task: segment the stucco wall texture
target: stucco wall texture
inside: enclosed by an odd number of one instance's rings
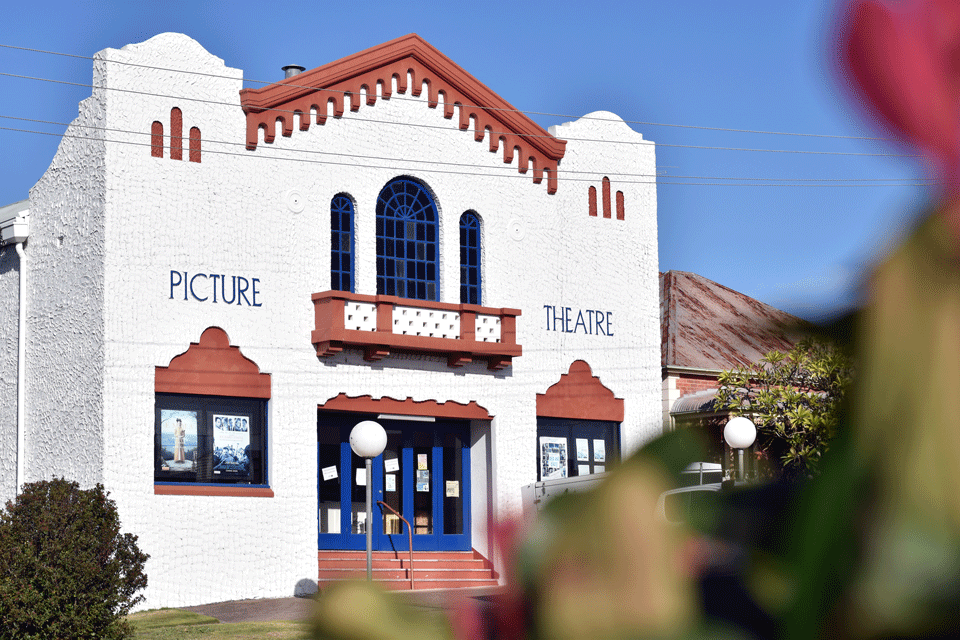
[[[473,426],[473,438],[489,451],[489,464],[474,464],[474,546],[490,553],[480,506],[493,518],[520,510],[520,487],[536,480],[536,393],[544,393],[578,358],[586,361],[603,384],[626,402],[621,441],[624,455],[661,431],[657,270],[656,194],[654,185],[612,180],[612,192],[624,192],[625,220],[588,216],[588,188],[608,174],[655,175],[654,147],[614,115],[603,111],[555,128],[553,134],[568,141],[556,195],[513,168],[443,113],[407,92],[309,128],[245,150],[245,118],[238,99],[243,75],[182,34],[161,34],[143,43],[99,53],[94,66],[94,91],[69,131],[85,137],[65,139],[48,171],[31,193],[27,480],[64,474],[88,485],[101,480],[117,502],[125,530],[138,534],[141,548],[150,555],[145,607],[178,606],[242,598],[286,596],[317,576],[317,406],[339,394],[462,403],[476,401],[495,418]],[[398,353],[371,364],[356,349],[318,360],[309,336],[315,321],[311,293],[330,289],[330,201],[341,192],[355,199],[356,293],[376,294],[375,204],[382,186],[399,175],[417,178],[431,189],[440,211],[440,302],[459,302],[459,216],[468,209],[480,215],[483,241],[483,305],[522,309],[516,332],[524,353],[503,371],[489,371],[481,361],[452,370],[443,357]],[[268,410],[268,475],[274,498],[154,495],[154,370],[183,352],[210,326],[217,326],[273,380]],[[171,297],[170,270],[259,278],[259,307]],[[182,110],[184,138],[192,126],[202,130],[202,163],[180,161],[150,156],[150,123],[160,121],[167,135],[174,106]],[[609,311],[614,336],[551,331],[546,306]],[[5,333],[0,379],[6,384],[8,343]],[[8,491],[7,462],[0,459],[4,491]]]

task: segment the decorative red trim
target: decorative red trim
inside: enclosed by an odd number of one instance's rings
[[[182,136],[182,113],[179,108],[175,107],[171,109],[171,127],[170,150],[170,159],[182,160],[183,151]]]
[[[464,404],[453,401],[439,402],[435,400],[416,401],[409,397],[404,400],[398,400],[388,397],[376,399],[369,395],[350,397],[343,393],[318,406],[319,409],[355,413],[372,413],[474,420],[489,420],[493,418],[486,409],[474,401]]]
[[[199,127],[191,127],[189,135],[189,162],[201,163],[201,133]]]
[[[312,294],[315,309],[315,328],[311,335],[311,342],[315,345],[318,358],[340,353],[345,345],[364,349],[364,358],[369,361],[377,361],[389,356],[393,350],[446,355],[449,367],[461,366],[473,360],[486,360],[489,370],[500,370],[510,365],[513,357],[522,356],[522,347],[516,343],[516,319],[521,313],[519,309],[482,307],[477,305],[444,303],[400,298],[395,296],[355,294],[341,291],[328,291]],[[398,334],[392,332],[394,306],[412,307],[460,313],[460,335],[456,338],[445,338]],[[377,331],[345,329],[344,310],[347,300],[375,304],[377,315]],[[475,319],[477,314],[498,316],[500,320],[500,342],[477,342],[475,335]]]
[[[154,484],[154,495],[176,495],[199,496],[242,497],[257,497],[274,498],[273,489],[261,487],[247,487],[240,485],[208,486],[195,486],[187,484],[179,485],[164,485]]]
[[[283,137],[293,133],[294,114],[299,114],[299,130],[308,130],[312,110],[316,110],[316,123],[322,125],[326,122],[328,102],[333,102],[335,118],[343,115],[345,104],[344,95],[350,95],[350,111],[360,110],[359,97],[362,89],[366,94],[366,105],[376,104],[378,84],[384,100],[392,96],[392,80],[396,77],[398,93],[420,96],[424,81],[428,86],[428,107],[438,107],[440,93],[444,98],[444,118],[451,119],[459,105],[459,129],[468,130],[473,122],[474,140],[481,141],[487,136],[491,153],[502,147],[505,164],[512,162],[515,149],[519,149],[518,171],[526,174],[529,163],[533,163],[533,182],[539,184],[547,171],[548,193],[555,194],[557,187],[557,162],[564,156],[566,141],[554,137],[416,34],[410,34],[259,89],[240,90],[241,105],[247,117],[247,149],[252,150],[257,147],[260,129],[264,129],[264,141],[271,144],[275,138],[275,122],[281,121]],[[408,73],[413,78],[412,86],[408,87]]]
[[[157,366],[155,370],[155,392],[270,399],[271,395],[271,376],[260,372],[258,365],[241,354],[239,347],[230,345],[228,335],[220,327],[210,327],[204,331],[198,343],[191,343],[187,351],[173,358],[167,367]]]
[[[616,191],[616,200],[617,216],[616,216],[618,220],[625,220],[625,212],[624,195],[622,191]]]
[[[593,217],[597,217],[597,192],[595,186],[590,186],[588,190],[588,205],[589,215]]]
[[[158,121],[154,121],[151,126],[151,156],[162,158],[163,156],[163,127],[162,123]]]
[[[608,177],[604,177],[602,181],[603,217],[606,218],[611,218],[611,192],[610,181]]]
[[[622,422],[624,415],[624,401],[615,397],[613,392],[602,384],[597,376],[593,376],[589,364],[582,360],[577,360],[572,363],[567,374],[562,374],[559,381],[553,385],[543,394],[537,394],[536,401],[537,416],[545,417]]]

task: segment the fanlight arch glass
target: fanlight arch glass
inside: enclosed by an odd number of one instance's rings
[[[437,300],[438,290],[438,211],[433,197],[423,185],[409,178],[397,178],[388,183],[380,192],[376,208],[377,260],[377,293],[422,300]]]

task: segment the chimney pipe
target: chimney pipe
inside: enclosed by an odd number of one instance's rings
[[[297,65],[289,65],[281,67],[285,74],[285,80],[299,74],[305,71],[305,67]]]

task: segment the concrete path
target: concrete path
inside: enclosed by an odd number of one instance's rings
[[[287,597],[289,598],[239,600],[186,607],[180,609],[216,618],[222,623],[303,620],[308,616],[314,601],[310,598]],[[451,590],[428,590],[409,592],[395,592],[397,597],[418,608],[440,610],[459,597],[483,598],[502,592],[502,587],[479,587],[478,588]]]

